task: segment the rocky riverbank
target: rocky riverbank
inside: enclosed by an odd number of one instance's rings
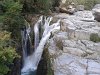
[[[54,75],[100,75],[100,43],[99,41],[95,42],[94,43],[91,39],[91,35],[94,34],[98,35],[99,38],[100,36],[100,22],[98,22],[95,20],[94,19],[94,15],[93,17],[92,11],[83,10],[85,11],[78,11],[73,14],[74,15],[69,15],[65,13],[54,14],[57,19],[61,19],[61,23],[60,30],[58,30],[52,33],[53,35],[53,37],[48,41],[47,45],[50,56],[50,57],[52,64],[52,68],[54,71]]]

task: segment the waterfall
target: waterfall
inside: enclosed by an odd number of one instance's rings
[[[32,54],[32,55],[27,56],[27,42],[30,37],[29,33],[30,35],[30,26],[21,32],[22,36],[22,41],[23,55],[24,62],[23,65],[24,63],[22,70],[21,71],[21,75],[31,75],[30,72],[33,72],[37,70],[37,67],[41,58],[43,51],[44,45],[45,47],[46,42],[49,38],[51,34],[51,32],[55,30],[56,29],[60,29],[60,20],[56,21],[58,22],[51,25],[50,26],[50,22],[51,22],[53,18],[51,17],[47,17],[49,18],[45,17],[43,20],[43,16],[41,16],[37,22],[34,27],[34,31],[35,37],[34,46],[35,48],[33,49],[35,49],[33,53]],[[43,27],[44,30],[42,36],[41,40],[39,40],[39,31],[40,33],[39,28],[40,25],[44,26]],[[36,75],[34,74],[32,73],[32,75]],[[45,23],[42,22],[44,21]],[[41,24],[45,24],[43,25]]]
[[[35,45],[34,46],[35,51],[36,49],[39,44],[39,27],[42,23],[43,16],[41,16],[35,25],[34,28],[35,39],[34,43]]]
[[[26,28],[21,31],[22,40],[22,44],[23,56],[23,61],[24,63],[27,56],[28,56],[28,52],[27,52],[30,46],[28,46],[28,41],[30,44],[30,36],[29,35],[30,31],[30,27],[28,27],[26,31]]]

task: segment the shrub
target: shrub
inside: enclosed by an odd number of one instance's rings
[[[10,40],[9,42],[10,38],[10,33],[9,33],[5,31],[0,31],[0,75],[4,75],[8,73],[8,71],[10,71],[9,67],[8,67],[11,63],[12,65],[12,63],[14,59],[14,58],[19,57],[15,50],[15,48],[13,48],[10,44]]]
[[[99,38],[98,34],[94,34],[94,33],[90,35],[90,40],[94,42],[100,42],[100,36]]]
[[[51,7],[52,5],[52,1],[54,0],[21,0],[24,5],[23,8],[23,12],[27,12],[30,13],[28,12],[33,13],[47,13]]]
[[[46,61],[47,64],[46,65],[47,74],[45,75],[54,75],[54,71],[52,67],[53,65],[52,64],[53,60],[49,53],[48,48],[48,46],[46,46],[44,50],[44,55],[43,56]]]
[[[99,2],[96,0],[85,0],[84,6],[85,4],[85,9],[92,9],[96,3],[97,4],[100,3],[100,2]]]
[[[24,19],[21,15],[21,13],[23,5],[21,4],[20,4],[19,0],[2,0],[2,5],[5,11],[3,15],[3,26],[2,26],[4,30],[6,30],[10,32],[11,32],[11,36],[14,40],[18,41],[20,37],[20,28],[24,26]]]
[[[94,5],[98,4],[99,2],[100,4],[100,1],[98,0],[83,0],[82,2],[84,3],[82,3],[85,7],[85,9],[92,9]]]
[[[54,38],[55,43],[57,47],[61,50],[63,50],[63,43],[61,39],[59,37],[58,39],[56,38],[57,39]]]

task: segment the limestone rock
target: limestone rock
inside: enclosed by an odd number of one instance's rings
[[[96,4],[92,10],[95,17],[95,20],[100,21],[100,4]]]
[[[84,18],[93,18],[93,16],[92,11],[88,11],[84,10],[86,11],[79,11],[75,13],[74,14],[79,17]]]
[[[89,46],[90,47],[95,47],[95,44],[98,44],[100,47],[100,44],[98,43],[94,43],[90,41],[84,40],[80,41],[82,40],[78,41],[70,40],[64,40],[66,41],[62,40],[64,41],[63,44],[64,48],[63,46],[63,51],[56,49],[58,48],[53,49],[54,44],[51,44],[49,48],[48,47],[50,54],[51,55],[54,57],[51,59],[53,59],[52,63],[54,72],[54,75],[67,75],[65,74],[70,75],[88,75],[86,74],[90,75],[94,74],[95,75],[99,75],[100,73],[100,63],[99,59],[100,57],[96,50],[96,48],[93,49],[95,50],[87,50]],[[56,51],[53,55],[52,54],[52,51],[55,51]],[[96,56],[93,54],[97,54]],[[51,50],[52,50],[51,52],[50,50]]]
[[[70,21],[66,19],[64,19],[61,21],[60,30],[63,31],[68,32],[69,30],[68,26],[69,28],[69,26],[73,26],[73,23]]]
[[[73,15],[69,15],[65,13],[60,13],[54,16],[55,17],[59,19],[61,19],[60,31],[57,33],[55,33],[53,37],[49,40],[49,44],[48,47],[49,53],[52,58],[51,57],[52,63],[52,67],[54,71],[54,75],[100,75],[100,42],[96,43],[90,40],[90,37],[92,33],[95,33],[99,35],[100,37],[100,22],[95,21],[93,16],[92,11],[88,11],[84,10],[85,11],[78,11]],[[60,47],[60,48],[58,47],[59,45]]]
[[[79,56],[81,57],[85,52],[80,49],[77,48],[65,47],[64,46],[63,50],[66,54],[67,53],[74,55]]]

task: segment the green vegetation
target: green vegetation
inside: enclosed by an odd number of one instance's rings
[[[99,38],[98,34],[91,34],[90,36],[90,40],[94,42],[100,42],[100,36]]]
[[[10,71],[9,67],[8,67],[11,63],[12,65],[12,63],[15,57],[16,58],[20,56],[16,53],[16,52],[14,47],[11,46],[11,42],[10,39],[11,41],[10,37],[10,33],[9,33],[5,31],[0,31],[0,75],[4,75],[8,73],[8,71]]]
[[[38,14],[43,13],[48,14],[49,10],[52,10],[54,6],[59,6],[59,2],[58,1],[60,0],[0,0],[0,75],[4,75],[8,73],[8,71],[10,71],[9,67],[11,67],[8,65],[13,64],[14,59],[19,57],[19,56],[16,52],[16,46],[15,42],[16,43],[20,46],[20,39],[21,41],[20,33],[20,29],[24,27],[25,25],[24,15],[27,13],[29,14],[30,13],[40,13]],[[75,2],[77,4],[81,4],[85,5],[85,8],[88,9],[92,8],[96,3],[100,3],[100,0],[67,0],[68,4],[72,3],[70,2]],[[47,56],[46,58],[47,62],[47,75],[53,75],[53,71],[51,67],[50,57],[47,51],[46,55],[47,53],[46,57]],[[92,34],[90,38],[90,40],[96,42],[100,42],[100,36],[99,38],[97,34]],[[56,44],[58,48],[62,50],[63,49],[62,42],[63,41],[58,40],[54,40],[58,43]]]
[[[52,4],[53,0],[21,0],[24,5],[23,6],[23,12],[34,13],[42,13],[43,15],[43,13],[47,14],[50,8],[51,9],[52,8]]]
[[[61,50],[63,50],[63,43],[61,39],[56,39],[58,38],[54,39],[54,40],[56,43],[56,47],[57,47]]]
[[[46,61],[47,65],[46,63],[47,74],[45,75],[54,75],[54,70],[52,69],[52,65],[51,60],[52,62],[51,58],[52,59],[50,55],[49,56],[48,48],[47,47],[49,46],[45,47],[44,52],[44,57]]]
[[[11,36],[14,40],[18,41],[20,34],[20,29],[23,25],[24,27],[24,20],[22,16],[21,17],[22,4],[19,4],[21,3],[17,0],[16,1],[14,0],[3,0],[2,3],[2,5],[4,9],[3,8],[4,12],[2,15],[3,15],[3,22],[2,20],[3,24],[2,29],[4,30],[8,30],[6,31],[11,32]],[[15,35],[15,33],[16,33],[16,34]]]
[[[21,3],[17,0],[3,0],[1,1],[0,2],[0,8],[2,12],[0,12],[0,75],[4,75],[8,73],[8,71],[11,71],[10,67],[12,67],[9,65],[13,64],[13,61],[14,59],[19,57],[19,56],[16,52],[16,44],[14,43],[18,43],[18,42],[20,39],[20,29],[24,24],[24,20],[22,16],[21,17],[22,4],[19,4]]]
[[[91,9],[95,6],[93,5],[100,3],[100,1],[98,0],[85,0],[84,5],[85,5],[85,9]]]
[[[24,17],[22,15],[27,12],[30,13],[28,12],[34,12],[34,13],[38,12],[41,13],[41,11],[44,12],[48,12],[50,8],[50,4],[49,4],[51,0],[1,0],[0,3],[0,75],[4,75],[8,73],[8,71],[12,70],[10,68],[11,66],[9,65],[14,63],[12,63],[15,58],[19,57],[19,56],[16,52],[16,44],[20,46],[20,39],[21,41],[20,33],[20,29],[24,27],[25,23]],[[35,2],[32,2],[33,1]],[[32,8],[32,11],[31,10]]]

